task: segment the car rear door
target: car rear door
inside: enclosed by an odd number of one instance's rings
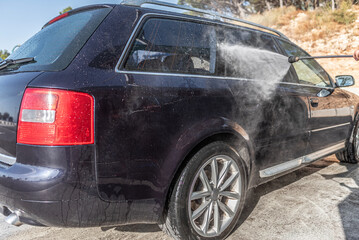
[[[218,62],[223,62],[222,71],[226,77],[237,105],[236,121],[246,130],[254,143],[256,152],[255,160],[261,179],[266,180],[276,175],[300,166],[307,147],[309,135],[307,130],[308,118],[310,111],[306,94],[301,92],[302,89],[298,86],[292,71],[288,71],[290,66],[286,58],[282,56],[281,50],[276,44],[271,35],[256,31],[239,28],[228,28],[222,27],[219,36],[220,52],[219,57],[224,58]]]
[[[307,95],[309,103],[310,109],[309,127],[310,137],[309,144],[305,161],[310,162],[340,149],[344,148],[346,140],[350,131],[352,123],[352,117],[353,109],[350,107],[347,94],[343,91],[334,87],[329,76],[321,66],[313,59],[299,61],[293,64],[299,83],[303,92]],[[293,44],[283,41],[278,41],[289,56],[308,56],[308,54]]]

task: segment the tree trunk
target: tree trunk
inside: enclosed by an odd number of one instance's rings
[[[336,10],[335,9],[335,0],[332,0],[332,11]]]
[[[235,14],[240,18],[245,18],[246,15],[245,10],[246,9],[243,9],[242,5],[244,1],[239,1],[241,2],[234,2],[234,6],[236,10],[234,11],[238,14]]]
[[[283,0],[280,0],[280,8],[283,8]]]
[[[313,0],[313,7],[315,10],[318,6],[319,8],[319,0]]]
[[[268,11],[272,10],[271,9],[271,6],[269,2],[266,0],[265,1],[265,3]],[[333,0],[333,1],[334,1],[335,0]]]

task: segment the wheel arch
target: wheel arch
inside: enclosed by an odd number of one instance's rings
[[[221,129],[206,135],[196,141],[189,150],[184,156],[178,165],[176,169],[170,182],[169,186],[165,195],[165,202],[164,207],[162,212],[162,216],[165,216],[168,208],[168,202],[173,191],[173,189],[181,173],[189,161],[193,156],[197,152],[202,148],[207,145],[213,142],[218,141],[222,141],[226,142],[234,148],[236,149],[243,159],[243,157],[236,148],[236,144],[240,142],[246,144],[248,156],[244,158],[245,166],[245,170],[247,174],[246,179],[246,187],[250,186],[250,177],[253,170],[254,161],[253,161],[255,154],[253,145],[251,140],[247,132],[238,124],[227,119],[222,118],[223,122]]]

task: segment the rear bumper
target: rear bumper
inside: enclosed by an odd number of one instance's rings
[[[27,224],[41,226],[68,227],[83,227],[106,226],[113,226],[137,223],[157,223],[159,220],[158,215],[154,214],[153,210],[159,207],[154,200],[147,200],[132,202],[104,202],[98,198],[61,201],[35,201],[10,198],[0,194],[0,214],[7,216],[12,212],[17,210],[20,211],[20,222]]]
[[[25,223],[35,225],[58,226],[72,224],[63,219],[62,213],[63,209],[62,205],[65,201],[61,199],[59,193],[66,193],[66,189],[69,189],[70,186],[64,182],[66,173],[63,169],[55,169],[15,163],[12,167],[0,168],[0,210],[4,215],[8,215],[15,210],[20,212],[20,220]],[[70,199],[65,202],[70,202]]]
[[[6,216],[10,215],[13,211],[20,211],[20,221],[26,224],[40,226],[59,226],[56,220],[59,216],[59,211],[58,211],[61,201],[49,201],[45,202],[37,201],[39,202],[34,201],[30,201],[18,199],[10,198],[4,195],[0,195],[0,214]],[[44,216],[43,216],[45,212],[47,214]]]
[[[17,149],[17,162],[9,167],[0,167],[0,213],[7,215],[12,211],[20,211],[20,221],[28,224],[37,225],[68,227],[107,226],[134,223],[153,223],[158,221],[158,204],[154,199],[136,200],[125,200],[113,202],[103,201],[99,196],[97,188],[94,159],[94,146],[56,147],[39,147],[19,145]]]
[[[20,217],[21,222],[34,225],[44,225],[45,223],[41,223],[36,219],[41,219],[41,213],[47,212],[51,217],[58,208],[53,205],[59,205],[59,201],[40,201],[34,200],[42,197],[40,195],[45,193],[51,186],[58,185],[62,178],[64,172],[59,169],[52,169],[21,164],[15,164],[10,167],[0,167],[0,213],[6,216],[17,209],[21,213]],[[50,208],[46,206],[52,206]]]
[[[17,160],[14,165],[6,167],[0,165],[0,210],[5,216],[11,211],[17,210],[21,213],[20,218],[24,223],[52,226],[67,226],[98,225],[90,219],[86,221],[79,220],[78,214],[82,216],[89,211],[88,206],[82,201],[97,200],[98,196],[93,166],[94,146],[58,147],[45,147],[22,145],[17,145]]]

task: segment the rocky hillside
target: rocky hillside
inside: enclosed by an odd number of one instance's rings
[[[359,6],[352,6],[344,11],[345,16],[351,14],[355,17],[350,24],[345,24],[334,21],[330,11],[317,10],[315,11],[298,11],[294,9],[288,9],[282,10],[276,9],[271,12],[264,13],[263,15],[250,16],[249,20],[261,23],[272,23],[270,24],[265,24],[280,30],[294,42],[312,55],[349,55],[353,54],[354,50],[359,49]],[[359,63],[352,58],[348,59],[324,59],[318,60],[321,64],[330,74],[333,78],[337,75],[353,75],[356,80],[356,86],[359,87]]]

